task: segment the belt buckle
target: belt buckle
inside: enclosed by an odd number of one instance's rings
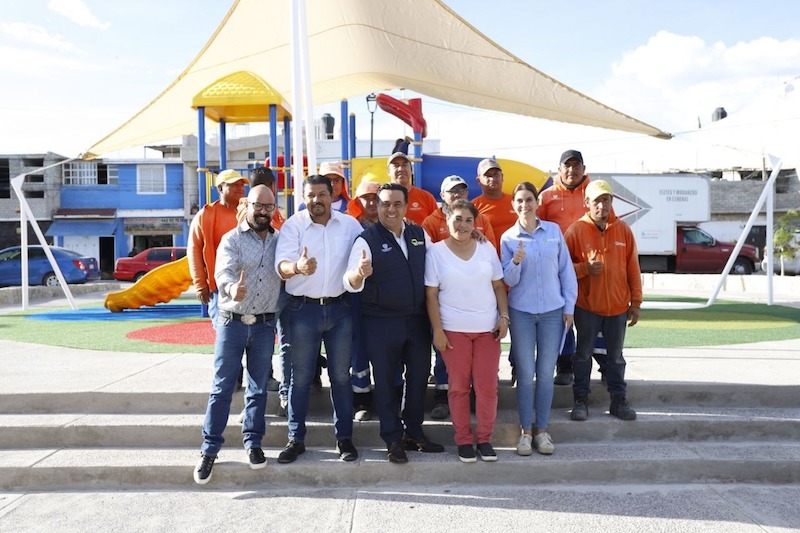
[[[318,304],[321,305],[325,305],[325,303],[327,299],[326,297],[322,297],[318,299]]]
[[[242,315],[241,318],[241,322],[246,325],[252,325],[256,323],[256,315]]]

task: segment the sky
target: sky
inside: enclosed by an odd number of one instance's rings
[[[750,0],[617,0],[564,2],[559,0],[448,0],[447,5],[494,42],[542,72],[607,105],[675,135],[675,139],[663,142],[630,134],[467,108],[422,97],[430,137],[440,139],[442,155],[494,156],[520,160],[546,170],[556,170],[559,154],[569,147],[583,151],[589,172],[642,172],[710,166],[712,152],[731,166],[759,164],[762,149],[797,159],[800,121],[800,40],[797,23],[800,18],[800,2],[785,0],[754,2]],[[1,154],[54,152],[68,156],[77,156],[130,118],[169,85],[202,48],[231,6],[230,0],[31,0],[0,3],[0,109],[4,127],[0,129]],[[770,136],[737,150],[718,148],[729,140],[709,142],[702,134],[738,119],[748,133],[767,126]],[[375,138],[394,138],[410,133],[398,120],[379,111],[375,116]],[[363,94],[352,97],[349,110],[356,114],[358,138],[369,139],[369,116]],[[712,126],[711,117],[716,107],[724,107],[730,117]],[[315,109],[315,116],[329,111],[338,119],[339,103]],[[418,96],[394,90],[392,96]],[[779,117],[765,118],[767,107]]]

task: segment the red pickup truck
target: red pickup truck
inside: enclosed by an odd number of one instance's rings
[[[723,242],[719,241],[698,227],[692,226],[677,226],[677,252],[674,258],[674,267],[671,271],[677,273],[721,273],[735,247],[734,243]],[[760,268],[760,260],[757,248],[744,243],[731,269],[731,274],[750,274]]]

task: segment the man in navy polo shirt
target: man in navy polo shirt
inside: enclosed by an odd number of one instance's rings
[[[355,242],[351,251],[343,281],[348,292],[361,292],[361,317],[365,340],[366,353],[370,354],[375,385],[374,395],[382,439],[386,442],[389,462],[401,464],[408,461],[405,451],[444,452],[443,446],[428,440],[422,430],[424,414],[424,401],[431,360],[431,332],[425,304],[424,275],[427,236],[421,226],[405,224],[404,220],[408,203],[408,191],[397,182],[381,185],[378,192],[378,223],[366,229]],[[399,399],[395,393],[397,368],[405,367],[406,394],[402,418],[398,415]]]

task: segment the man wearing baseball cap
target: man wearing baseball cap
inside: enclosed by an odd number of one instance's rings
[[[326,161],[321,163],[319,169],[319,175],[325,176],[330,180],[333,190],[331,197],[331,209],[344,214],[347,210],[348,204],[350,200],[347,190],[347,183],[341,161],[330,162]],[[301,203],[298,209],[302,210],[306,209],[305,203]]]
[[[223,235],[237,226],[237,209],[240,199],[245,195],[245,186],[249,184],[249,180],[233,169],[222,170],[216,177],[215,185],[219,193],[219,200],[203,207],[195,216],[191,223],[187,253],[191,276],[198,300],[204,304],[208,304],[208,311],[214,328],[217,314],[217,288],[214,276],[215,272],[216,252]]]
[[[449,206],[458,199],[468,200],[468,185],[464,179],[459,176],[453,175],[444,178],[440,190],[440,196],[442,200],[442,206],[426,217],[422,225],[434,243],[449,237],[449,231],[447,227],[446,217],[449,210]],[[475,229],[481,232],[495,248],[497,240],[490,221],[486,216],[479,214],[475,222]]]
[[[481,214],[487,218],[492,226],[493,232],[497,239],[495,246],[499,255],[499,237],[508,229],[516,223],[517,217],[512,207],[512,195],[503,192],[503,172],[495,158],[487,158],[479,162],[477,169],[477,180],[483,193],[472,201]]]
[[[598,333],[603,333],[607,350],[604,371],[608,391],[611,397],[610,414],[623,420],[635,420],[636,412],[629,406],[626,398],[625,361],[622,352],[627,325],[632,327],[638,322],[642,297],[641,276],[635,239],[628,225],[616,217],[612,209],[613,194],[610,184],[603,180],[595,180],[585,187],[585,204],[589,211],[567,229],[564,237],[573,262],[578,282],[578,297],[575,310],[575,323],[577,330],[577,346],[573,361],[574,382],[573,386],[574,404],[571,414],[572,420],[582,421],[588,418],[588,400],[593,351]]]
[[[405,218],[417,224],[422,224],[426,217],[436,210],[438,207],[436,200],[431,193],[413,185],[413,169],[411,160],[407,154],[400,152],[394,152],[387,160],[387,170],[392,182],[397,183],[404,187],[408,193],[408,203]]]
[[[366,174],[360,181],[355,194],[355,198],[348,203],[346,212],[358,220],[362,225],[365,228],[378,222],[377,201],[378,197],[377,195],[380,184],[372,174]]]

